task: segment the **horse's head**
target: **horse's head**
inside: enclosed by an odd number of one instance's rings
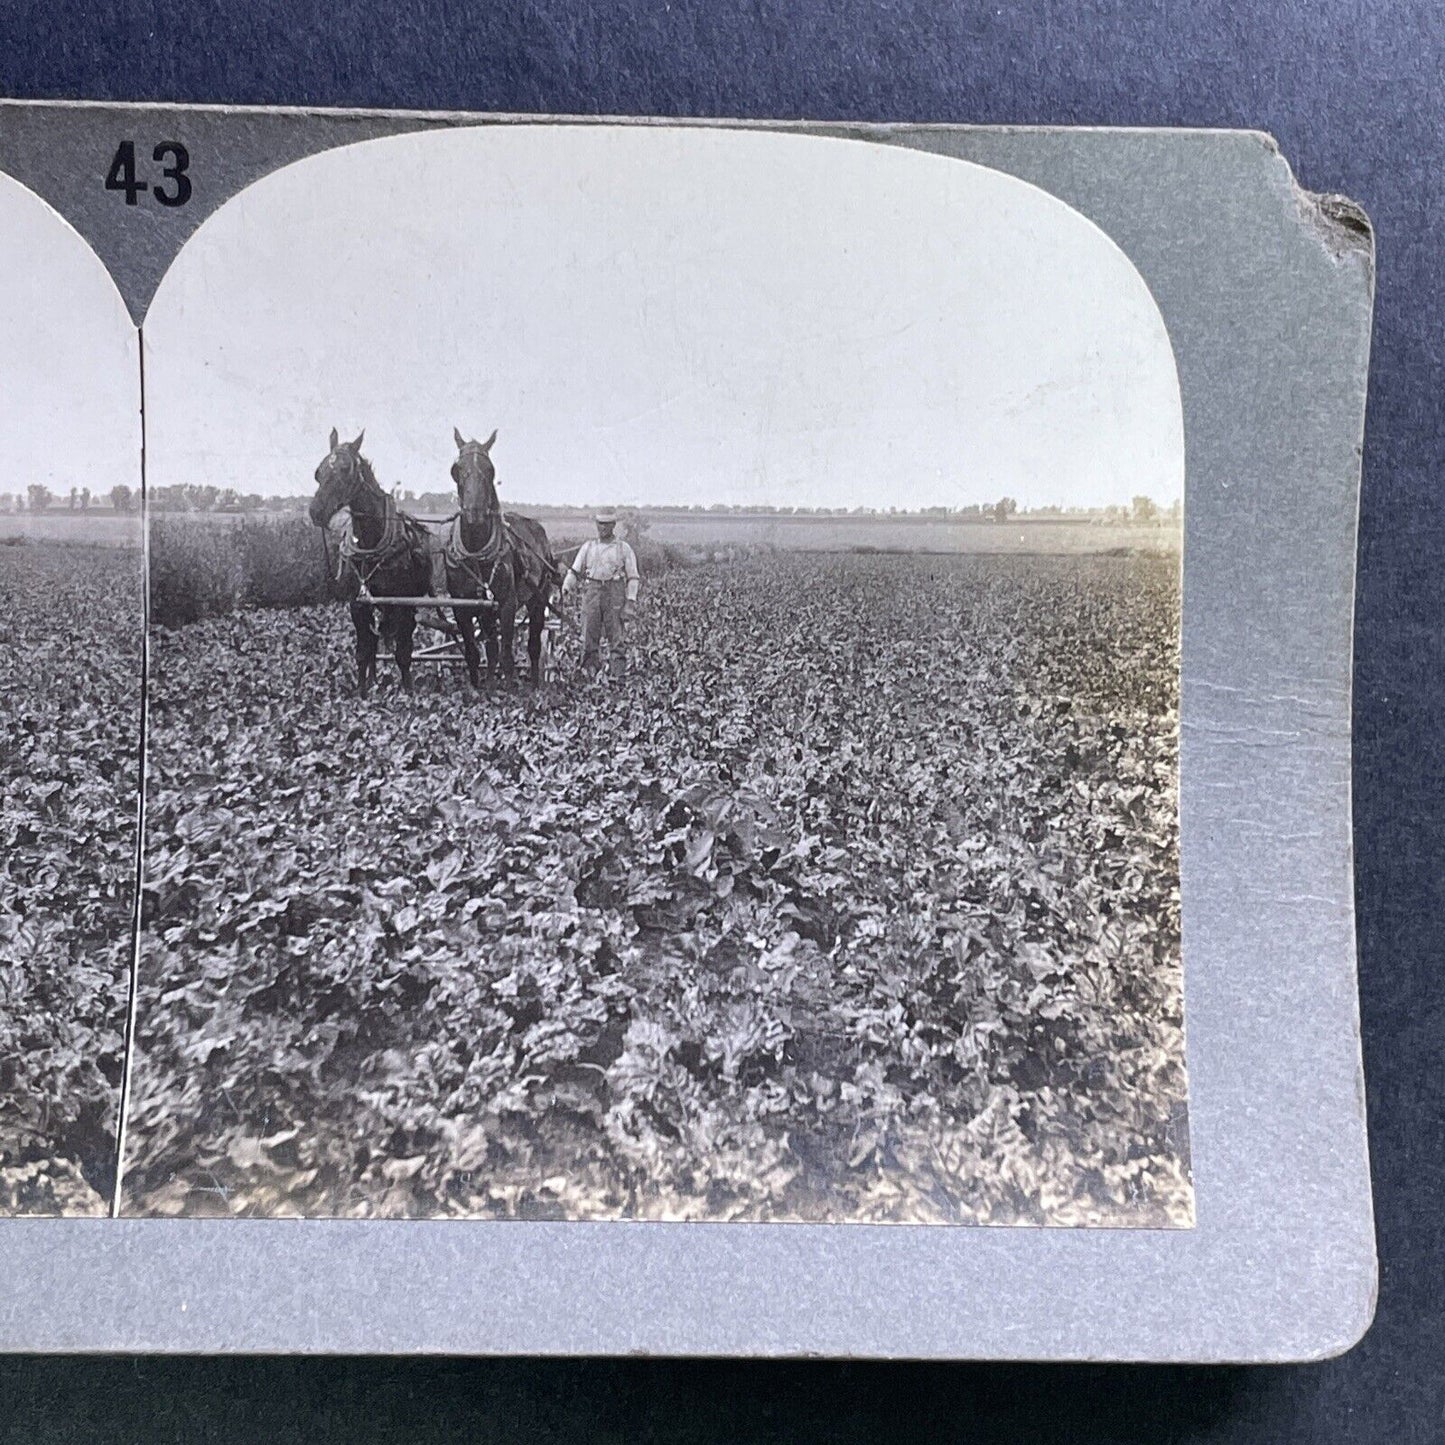
[[[458,456],[451,466],[451,475],[457,489],[460,511],[466,521],[481,521],[493,517],[499,510],[494,465],[489,454],[497,436],[496,430],[485,442],[467,441],[458,429],[454,428],[454,439],[458,448]]]
[[[308,514],[313,524],[325,527],[341,509],[352,506],[365,481],[367,465],[359,453],[364,431],[352,441],[340,442],[334,427],[329,437],[330,451],[316,469],[317,492],[309,504]]]

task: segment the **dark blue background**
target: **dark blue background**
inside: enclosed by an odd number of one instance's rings
[[[20,97],[384,106],[587,113],[1070,124],[1240,126],[1272,131],[1307,188],[1346,192],[1365,205],[1377,229],[1379,286],[1366,447],[1357,625],[1355,792],[1361,986],[1382,1278],[1379,1318],[1365,1342],[1338,1362],[1281,1370],[620,1362],[0,1361],[0,1441],[93,1438],[259,1439],[268,1434],[362,1440],[498,1438],[874,1440],[884,1438],[1434,1442],[1445,1438],[1445,1166],[1445,992],[1440,975],[1443,829],[1441,656],[1445,357],[1441,343],[1445,9],[1430,0],[1156,0],[1152,3],[808,0],[622,0],[617,3],[305,0],[166,6],[0,0],[0,93]]]

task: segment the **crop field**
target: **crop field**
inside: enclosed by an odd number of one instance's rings
[[[690,548],[725,547],[773,548],[791,551],[891,551],[917,553],[1032,553],[1076,555],[1120,549],[1177,555],[1180,544],[1179,525],[1092,524],[1086,521],[1035,517],[999,522],[906,515],[815,516],[754,513],[698,513],[660,510],[644,512],[649,536],[663,543]],[[554,536],[578,542],[594,534],[591,512],[580,510],[537,514]]]
[[[115,1166],[115,1137],[133,910],[142,661],[142,578],[139,552],[36,544],[0,546],[0,720],[0,1105],[0,1214],[101,1213],[108,1206]]]
[[[389,686],[365,702],[354,697],[350,623],[339,605],[234,612],[153,637],[144,916],[125,1209],[154,1214],[773,1219],[1180,1226],[1190,1222],[1177,855],[1178,557],[1174,556],[920,556],[782,552],[675,569],[646,582],[626,682],[501,685],[473,695],[454,671],[422,673],[414,696]]]
[[[31,542],[51,542],[77,545],[140,548],[142,541],[143,523],[139,513],[117,513],[109,509],[93,508],[86,510],[55,509],[41,513],[21,512],[0,512],[0,541],[19,537]]]

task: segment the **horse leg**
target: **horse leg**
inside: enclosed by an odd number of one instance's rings
[[[528,655],[530,663],[530,678],[533,685],[538,685],[541,680],[541,668],[540,663],[546,611],[546,598],[542,595],[534,595],[528,602]]]
[[[515,639],[516,603],[514,594],[508,596],[501,608],[499,616],[501,667],[504,678],[511,679],[515,674]]]
[[[486,676],[489,683],[496,677],[499,665],[499,648],[496,617],[491,611],[479,615],[478,624],[482,632],[482,640],[485,648],[487,664]]]
[[[412,607],[393,608],[395,616],[395,656],[400,672],[403,689],[409,693],[413,691],[411,671],[416,614]]]
[[[364,697],[368,694],[374,677],[377,648],[377,638],[372,619],[372,609],[364,604],[353,603],[350,610],[356,637],[357,679],[358,694]]]
[[[481,688],[480,663],[480,652],[473,626],[473,609],[459,608],[453,611],[453,616],[466,665],[471,686],[475,689]]]

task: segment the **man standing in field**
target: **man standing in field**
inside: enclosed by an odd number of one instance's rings
[[[640,580],[636,558],[631,545],[615,536],[617,515],[607,511],[595,516],[598,537],[581,545],[563,580],[564,595],[582,587],[582,669],[593,674],[600,668],[600,644],[605,634],[608,647],[610,676],[620,680],[625,672],[624,623],[635,609]]]

